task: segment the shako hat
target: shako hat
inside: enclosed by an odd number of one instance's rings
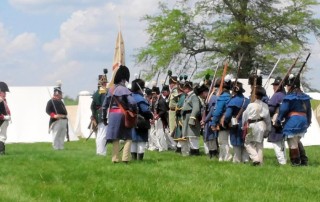
[[[202,92],[209,91],[209,88],[204,84],[200,85],[195,86],[194,91],[197,96],[199,96]]]
[[[279,77],[276,77],[273,83],[270,84],[272,85],[279,85],[281,83],[282,79],[282,78],[278,76]]]
[[[131,90],[132,92],[136,92],[140,90],[142,90],[142,92],[145,87],[145,81],[141,79],[136,79],[132,81],[131,84]]]
[[[0,92],[9,92],[9,90],[8,85],[4,82],[0,81]]]
[[[115,73],[114,80],[114,84],[119,84],[122,80],[126,80],[128,83],[130,78],[130,73],[129,69],[125,66],[124,65],[120,65],[118,69],[116,70],[117,72]]]

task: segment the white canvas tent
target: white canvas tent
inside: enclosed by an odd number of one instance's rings
[[[91,110],[90,108],[92,100],[92,95],[90,92],[86,91],[81,91],[79,94],[79,99],[77,111],[76,120],[74,126],[75,130],[75,134],[79,137],[87,138],[90,134],[90,129],[88,129],[89,123],[90,125]],[[96,135],[92,135],[91,138],[94,138],[95,136]]]
[[[52,138],[48,132],[49,121],[49,117],[45,111],[47,103],[53,93],[53,86],[43,86],[41,87],[9,87],[10,92],[7,93],[7,100],[11,113],[12,120],[8,127],[7,134],[7,139],[6,143],[16,143],[51,142]],[[69,132],[70,140],[74,141],[78,139],[74,134],[72,127],[69,127]]]
[[[301,139],[301,140],[305,147],[306,146],[316,145],[320,145],[320,128],[315,115],[313,111],[312,113],[312,123],[308,129],[306,135],[305,133],[305,137]],[[243,83],[243,88],[244,88],[246,92],[243,94],[247,97],[251,96],[250,95],[251,90],[249,85],[248,84],[248,79],[238,79],[239,82]],[[269,86],[266,86],[266,89],[268,97],[271,97],[273,94],[273,88],[271,85],[274,79],[271,79],[269,83]],[[272,145],[266,141],[264,143],[264,147],[267,148],[272,148]],[[267,79],[263,79],[263,87],[266,82]]]

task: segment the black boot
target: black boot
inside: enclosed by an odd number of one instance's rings
[[[214,158],[215,157],[218,158],[219,156],[219,151],[217,150],[212,150],[212,154]]]
[[[177,153],[181,153],[181,147],[177,147],[175,152]]]
[[[4,142],[0,141],[0,155],[5,155],[5,146]]]
[[[190,149],[190,153],[189,151],[190,156],[196,155],[195,154],[195,153],[194,149]]]
[[[200,150],[198,149],[194,149],[194,155],[196,156],[200,156]]]
[[[213,150],[209,150],[209,156],[208,154],[210,160],[211,159],[213,158]]]
[[[303,144],[302,144],[300,140],[298,143],[298,145],[300,156],[301,162],[301,166],[307,166],[308,164],[308,158],[305,151]]]
[[[292,166],[299,166],[301,165],[301,161],[300,157],[299,150],[298,148],[294,149],[289,149],[289,153],[290,159]]]
[[[138,156],[138,160],[143,160],[144,156],[144,153],[139,153]]]
[[[133,152],[131,152],[132,161],[133,160],[137,160],[137,153]]]

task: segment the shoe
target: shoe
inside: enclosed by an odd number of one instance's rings
[[[255,166],[260,166],[261,165],[260,162],[255,161],[255,163],[254,161],[252,165]]]

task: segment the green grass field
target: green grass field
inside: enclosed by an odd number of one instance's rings
[[[263,166],[255,167],[248,164],[234,164],[230,162],[221,163],[216,160],[210,160],[204,155],[197,157],[182,157],[171,151],[161,153],[148,151],[145,155],[145,160],[141,162],[136,161],[127,165],[122,163],[116,164],[111,163],[111,149],[109,145],[107,157],[95,156],[95,140],[86,141],[82,140],[75,142],[67,142],[63,151],[52,151],[50,143],[18,144],[6,144],[7,155],[0,157],[0,201],[10,202],[59,201],[186,201],[319,201],[320,195],[320,172],[319,146],[305,147],[310,160],[310,166],[304,167],[278,166],[272,150],[265,149],[265,162]]]

